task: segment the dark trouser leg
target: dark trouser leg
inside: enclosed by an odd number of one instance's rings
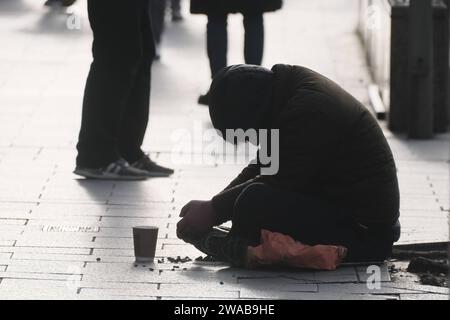
[[[128,101],[127,109],[123,116],[119,133],[119,149],[121,156],[131,164],[140,159],[144,154],[141,148],[145,135],[148,123],[150,103],[151,71],[151,65],[155,54],[152,34],[151,23],[148,17],[148,6],[142,13],[140,28],[142,55]]]
[[[171,6],[172,14],[180,14],[181,10],[181,0],[171,0]]]
[[[316,197],[300,195],[271,188],[263,184],[253,184],[245,189],[236,202],[233,215],[231,236],[247,240],[250,245],[254,246],[259,244],[261,231],[263,229],[288,235],[296,240],[309,245],[343,245],[349,249],[348,261],[378,261],[383,260],[389,256],[393,241],[389,232],[374,234],[368,234],[349,218],[345,217],[336,207]]]
[[[156,44],[161,44],[162,34],[164,30],[166,6],[166,0],[150,0],[150,12],[152,23],[153,35],[154,33],[154,39]]]
[[[143,41],[142,32],[143,11],[148,20],[148,0],[138,0],[134,1],[122,0],[108,1],[106,8],[105,1],[89,0],[88,5],[89,18],[94,35],[93,52],[94,60],[87,80],[83,105],[82,123],[77,147],[78,149],[77,166],[95,168],[104,166],[119,158],[118,142],[121,123],[123,116],[130,109],[130,95],[134,88],[137,78],[144,79],[142,75],[138,77],[139,69],[142,65],[144,41],[153,41],[149,38]],[[145,90],[137,91],[145,96]],[[141,97],[142,102],[146,97]]]
[[[245,41],[244,50],[245,62],[248,64],[261,65],[263,56],[264,44],[264,29],[263,14],[256,14],[254,15],[244,15]]]
[[[207,50],[210,63],[211,73],[213,78],[219,71],[227,66],[227,52],[228,46],[227,23],[227,15],[208,15],[207,34]]]

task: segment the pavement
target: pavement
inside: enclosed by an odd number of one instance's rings
[[[106,182],[82,180],[73,175],[76,141],[79,128],[83,87],[89,67],[91,36],[84,5],[74,8],[71,14],[47,11],[37,0],[0,0],[0,238],[0,299],[329,299],[448,299],[448,289],[421,285],[413,281],[393,280],[386,264],[368,268],[364,266],[345,266],[334,272],[251,271],[235,269],[216,263],[171,263],[169,258],[189,256],[192,260],[202,255],[197,250],[175,238],[175,228],[180,208],[190,199],[208,199],[223,188],[242,168],[244,157],[239,154],[237,163],[223,163],[220,153],[206,158],[204,130],[211,128],[207,109],[196,104],[197,96],[208,88],[209,75],[205,46],[205,17],[188,15],[185,1],[186,20],[179,24],[168,24],[162,49],[162,60],[154,65],[150,126],[144,145],[155,160],[177,169],[176,174],[170,179],[152,179],[145,182]],[[361,45],[355,33],[357,0],[326,1],[286,0],[285,10],[266,16],[266,50],[264,64],[286,63],[305,65],[334,79],[364,103],[369,104],[367,90],[370,80]],[[449,240],[448,216],[450,209],[449,184],[450,134],[440,135],[430,141],[412,141],[385,131],[398,165],[402,198],[401,207],[403,233],[400,243],[436,242]],[[160,227],[157,264],[139,265],[134,263],[131,227],[136,225],[154,225]],[[241,16],[231,16],[230,21],[230,63],[241,63],[243,36]]]

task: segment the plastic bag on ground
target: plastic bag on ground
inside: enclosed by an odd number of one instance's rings
[[[289,267],[331,271],[336,270],[345,258],[347,254],[347,248],[340,246],[323,245],[309,246],[296,241],[289,236],[278,233],[274,233],[266,230],[262,230],[261,235],[261,244],[257,247],[248,247],[248,267],[255,268],[266,266],[282,266]]]

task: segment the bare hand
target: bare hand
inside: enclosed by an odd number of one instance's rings
[[[182,209],[180,213],[181,220],[177,223],[177,236],[181,239],[187,242],[191,239],[197,239],[201,237],[207,233],[216,225],[217,217],[213,207],[211,201],[192,201],[185,205]]]

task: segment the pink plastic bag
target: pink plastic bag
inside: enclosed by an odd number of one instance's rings
[[[347,248],[340,246],[319,245],[315,246],[308,246],[296,241],[289,236],[264,230],[261,231],[261,245],[257,247],[248,247],[248,267],[255,268],[265,266],[288,266],[290,267],[332,271],[337,269],[347,255]]]

